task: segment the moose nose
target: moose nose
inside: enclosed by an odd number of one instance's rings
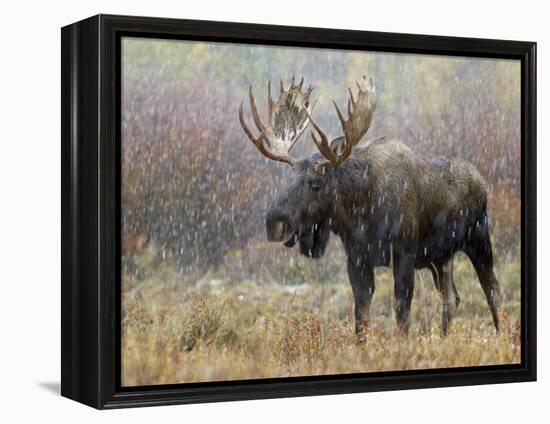
[[[272,224],[271,230],[268,230],[268,241],[276,242],[281,241],[282,241],[285,231],[285,226],[283,222],[281,221],[277,221]]]
[[[286,231],[288,227],[288,218],[283,214],[279,211],[275,210],[270,210],[267,215],[266,220],[266,225],[267,237],[268,241],[274,242],[278,242],[283,241]]]

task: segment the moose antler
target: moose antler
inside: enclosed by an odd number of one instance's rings
[[[268,81],[268,126],[264,125],[258,112],[252,90],[252,86],[249,87],[250,108],[255,125],[260,133],[256,138],[244,122],[242,101],[239,110],[239,120],[244,132],[262,154],[271,159],[294,165],[294,162],[289,153],[309,123],[310,115],[314,105],[309,101],[313,87],[309,87],[302,93],[304,78],[296,86],[292,77],[291,85],[286,91],[281,79],[279,96],[275,102],[271,97],[271,83]]]
[[[348,104],[348,117],[346,121],[334,100],[333,102],[344,133],[344,137],[339,137],[329,143],[326,135],[312,117],[308,110],[308,116],[312,124],[320,139],[315,136],[315,132],[311,130],[311,136],[319,151],[328,160],[324,164],[338,165],[349,157],[353,149],[360,141],[369,129],[376,106],[376,96],[374,92],[374,86],[371,78],[363,77],[362,84],[356,82],[358,89],[357,99],[353,95],[352,90],[348,88],[349,92]]]

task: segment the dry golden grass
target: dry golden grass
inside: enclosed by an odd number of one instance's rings
[[[146,280],[130,282],[126,276],[123,290],[122,357],[122,385],[139,385],[335,374],[515,363],[520,362],[520,334],[519,311],[520,300],[519,266],[517,259],[497,260],[497,274],[501,283],[505,300],[501,314],[502,328],[500,335],[496,336],[485,299],[471,266],[464,256],[458,255],[455,264],[455,280],[463,302],[446,338],[439,337],[439,300],[429,273],[425,271],[417,272],[409,337],[398,336],[392,310],[393,296],[389,270],[377,270],[377,286],[371,314],[372,322],[365,342],[357,346],[353,330],[351,290],[344,270],[339,271],[333,283],[322,283],[314,280],[316,262],[300,262],[300,268],[310,282],[296,285],[283,285],[272,282],[261,284],[253,280],[228,281],[229,272],[209,273],[194,285],[187,285],[182,276],[166,271],[156,273]]]

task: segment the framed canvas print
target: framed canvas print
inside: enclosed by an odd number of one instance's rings
[[[62,28],[62,395],[97,408],[105,408],[526,381],[536,380],[536,65],[536,43],[212,22],[99,15]]]

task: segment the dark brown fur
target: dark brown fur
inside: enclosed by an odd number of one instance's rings
[[[398,326],[405,334],[408,330],[410,309],[414,288],[414,269],[430,268],[442,299],[442,332],[446,334],[453,311],[460,302],[452,277],[453,255],[460,250],[467,254],[472,262],[489,303],[495,326],[498,330],[499,286],[493,271],[492,248],[488,230],[487,195],[484,181],[472,164],[459,160],[443,160],[428,161],[416,155],[404,144],[394,141],[388,141],[359,148],[343,163],[334,167],[318,167],[321,156],[316,154],[295,164],[295,179],[268,212],[266,222],[268,239],[292,246],[298,241],[301,253],[313,258],[322,257],[331,232],[340,237],[348,257],[347,268],[355,301],[356,332],[360,338],[368,323],[369,308],[375,287],[373,269],[377,266],[392,266],[395,283],[395,312]]]

